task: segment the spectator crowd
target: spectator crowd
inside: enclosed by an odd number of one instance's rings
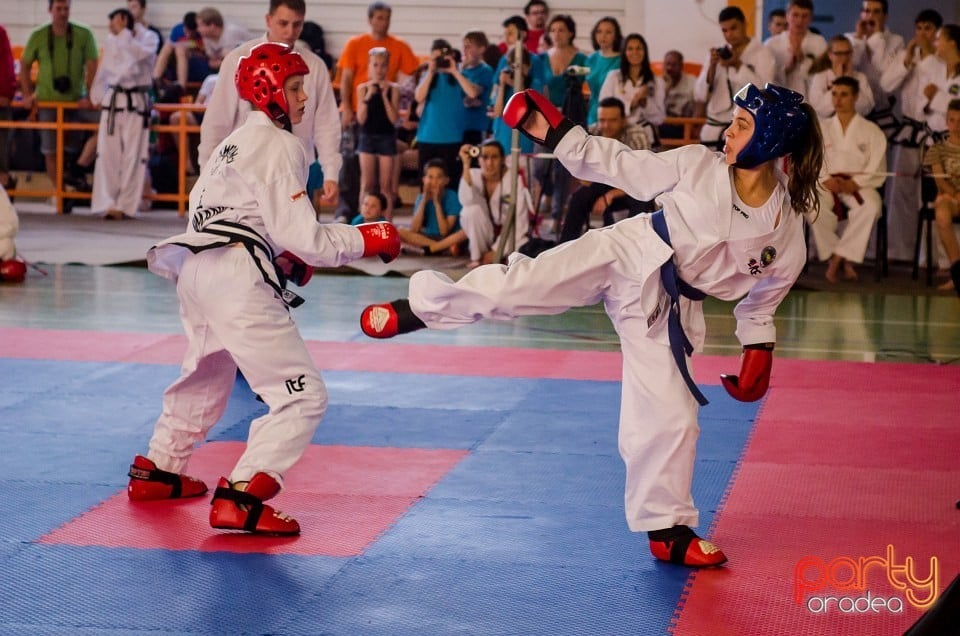
[[[768,15],[767,40],[748,35],[746,15],[736,6],[723,7],[716,19],[723,45],[696,51],[669,50],[660,62],[652,60],[643,33],[624,33],[615,17],[602,17],[589,27],[590,51],[574,45],[579,26],[569,14],[552,14],[546,0],[529,0],[519,13],[506,19],[495,43],[482,31],[466,29],[458,41],[436,38],[422,56],[390,32],[392,7],[377,0],[367,7],[367,29],[348,40],[335,60],[326,49],[322,27],[306,20],[305,0],[269,0],[263,33],[251,33],[211,7],[189,12],[165,35],[146,21],[147,0],[131,0],[104,17],[110,35],[99,43],[89,28],[70,20],[71,0],[47,0],[51,20],[33,30],[23,48],[17,77],[7,33],[0,27],[0,119],[14,118],[13,104],[41,121],[52,121],[55,110],[35,107],[38,102],[71,102],[78,107],[64,112],[73,121],[100,122],[96,135],[72,133],[65,138],[65,184],[92,193],[92,209],[110,220],[136,217],[144,207],[144,194],[177,185],[168,160],[180,150],[171,136],[150,136],[149,123],[168,120],[152,104],[192,100],[209,108],[181,115],[201,127],[187,151],[188,174],[200,173],[215,147],[245,119],[250,106],[238,99],[232,78],[239,59],[262,41],[278,42],[297,48],[309,66],[306,115],[292,130],[314,161],[307,190],[315,204],[332,206],[337,222],[392,218],[405,203],[398,194],[403,175],[415,174],[420,193],[411,205],[412,222],[400,232],[409,251],[469,255],[469,267],[498,258],[496,243],[533,253],[544,246],[574,239],[586,229],[657,209],[655,202],[634,201],[618,190],[574,180],[545,150],[510,130],[499,117],[517,89],[538,89],[570,119],[636,149],[664,151],[663,140],[683,136],[673,117],[699,117],[699,142],[721,150],[734,108],[733,97],[744,84],[776,83],[803,94],[820,117],[826,160],[820,183],[821,212],[809,216],[811,248],[827,265],[827,280],[856,279],[877,222],[886,209],[890,258],[910,260],[921,190],[920,170],[927,170],[939,190],[936,228],[956,272],[960,265],[952,226],[956,223],[960,112],[960,31],[930,8],[916,13],[914,33],[896,34],[887,29],[888,1],[863,0],[857,22],[834,34],[813,29],[814,0],[791,0]],[[42,130],[39,145],[48,174],[55,175],[55,132]],[[7,151],[0,153],[0,187],[16,188]],[[8,131],[0,128],[0,147],[7,148]]]

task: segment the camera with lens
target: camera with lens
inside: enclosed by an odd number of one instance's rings
[[[451,55],[451,50],[449,47],[446,47],[439,49],[440,53],[437,59],[436,64],[437,68],[451,68],[451,60],[447,57]]]
[[[730,60],[733,56],[733,52],[728,47],[724,46],[723,47],[719,47],[715,49],[718,56],[721,60]]]
[[[61,75],[53,78],[53,86],[55,90],[61,93],[66,93],[70,92],[72,85],[71,78],[65,75]]]
[[[474,145],[469,147],[468,153],[471,158],[477,158],[480,154],[481,150],[479,146]]]
[[[568,77],[582,78],[590,73],[590,67],[584,66],[572,65],[564,68],[564,74]]]

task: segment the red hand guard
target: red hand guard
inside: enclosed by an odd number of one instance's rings
[[[504,121],[509,127],[518,129],[529,138],[552,149],[560,139],[574,124],[561,113],[544,95],[533,89],[527,89],[519,93],[515,93],[508,101],[504,109],[502,117]],[[526,129],[526,124],[529,118],[534,112],[540,112],[545,118],[550,129],[545,139],[540,139],[530,134]]]
[[[364,244],[363,257],[376,255],[385,263],[392,261],[400,254],[401,246],[401,241],[396,228],[391,222],[376,222],[374,223],[366,223],[356,226],[362,235]]]
[[[774,347],[774,343],[761,343],[757,344],[744,346],[743,350],[740,374],[736,375],[721,374],[721,381],[724,387],[731,396],[740,401],[747,402],[756,401],[763,397],[769,386],[769,382],[772,366],[772,352]]]
[[[285,251],[275,258],[275,264],[281,271],[286,279],[301,287],[307,284],[312,277],[314,271],[313,267],[308,264],[291,252]]]

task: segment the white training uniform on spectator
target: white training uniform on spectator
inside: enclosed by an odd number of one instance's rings
[[[146,258],[151,271],[176,282],[188,347],[179,379],[164,393],[163,409],[150,444],[150,457],[165,471],[183,473],[193,448],[223,414],[239,367],[253,391],[265,401],[270,411],[251,423],[247,447],[231,474],[230,481],[244,481],[262,470],[281,481],[283,472],[300,459],[327,407],[327,393],[322,379],[277,289],[277,275],[272,262],[273,255],[289,249],[309,265],[336,267],[361,257],[365,247],[360,229],[344,224],[319,224],[305,188],[310,159],[300,141],[277,127],[264,112],[252,111],[243,125],[226,138],[206,164],[190,195],[190,219],[186,233],[172,237],[151,248]]]
[[[97,156],[94,173],[91,207],[94,212],[120,211],[129,216],[138,215],[146,172],[149,148],[150,101],[149,94],[158,41],[156,33],[137,23],[133,32],[126,28],[116,35],[110,34],[104,42],[99,65],[91,89],[91,102],[102,107],[97,137]]]
[[[18,216],[9,198],[5,189],[0,184],[0,261],[12,259],[16,254],[14,239],[18,231],[19,223]]]
[[[305,113],[302,122],[293,126],[293,132],[302,142],[312,163],[315,150],[325,179],[337,181],[343,159],[339,151],[341,134],[340,117],[326,64],[301,41],[297,41],[294,48],[302,57],[310,71],[304,78],[304,89],[308,96]],[[234,81],[234,77],[240,57],[247,55],[255,45],[268,41],[264,36],[248,42],[230,52],[223,61],[216,86],[207,104],[201,128],[201,137],[198,153],[199,164],[203,166],[216,146],[233,130],[243,122],[252,106],[239,98]]]
[[[887,109],[891,107],[889,92],[882,90],[880,79],[884,71],[892,64],[894,59],[905,48],[904,37],[886,30],[875,32],[865,39],[857,39],[855,32],[849,32],[844,34],[851,43],[853,51],[852,62],[854,68],[863,72],[870,84],[874,97],[877,110]]]
[[[764,46],[768,48],[774,56],[776,64],[773,83],[789,88],[806,96],[810,78],[809,70],[814,60],[824,54],[828,48],[827,43],[823,36],[808,31],[800,45],[805,59],[788,74],[786,68],[791,56],[789,36],[790,32],[786,31],[767,39]]]
[[[811,78],[807,96],[807,100],[817,113],[819,118],[824,119],[832,116],[834,112],[832,93],[832,86],[837,74],[830,68],[814,74]],[[869,81],[865,74],[853,69],[847,76],[856,79],[859,87],[859,93],[855,105],[856,112],[865,117],[873,111],[876,104],[875,97]]]
[[[731,122],[734,105],[733,98],[740,89],[749,82],[761,88],[772,81],[775,73],[775,61],[772,53],[760,43],[759,39],[753,37],[740,56],[741,63],[739,68],[729,67],[718,64],[715,70],[713,86],[708,85],[707,79],[710,63],[709,54],[695,83],[694,92],[694,99],[706,103],[706,123],[701,127],[700,138],[702,142],[709,143],[717,142]]]
[[[818,217],[809,219],[818,255],[821,260],[827,260],[835,254],[853,263],[862,263],[872,229],[881,212],[881,198],[877,190],[885,181],[886,152],[887,140],[879,126],[855,113],[845,132],[836,116],[821,121],[821,128],[824,140],[824,162],[821,174],[821,181],[836,173],[849,174],[858,185],[862,204],[851,194],[840,194],[840,199],[848,209],[847,224],[841,235],[837,233],[839,219],[833,211],[834,203],[833,194],[819,187],[821,209]]]
[[[451,329],[486,318],[510,319],[522,315],[559,314],[574,306],[587,306],[601,301],[620,338],[623,360],[619,445],[626,468],[625,509],[631,531],[650,531],[680,524],[697,526],[699,516],[690,494],[698,426],[696,401],[684,381],[671,352],[668,340],[666,295],[660,277],[661,264],[674,257],[682,280],[710,295],[729,302],[745,296],[735,307],[738,339],[745,344],[777,341],[773,314],[804,267],[803,220],[792,208],[784,191],[777,227],[769,227],[752,216],[749,238],[734,234],[731,170],[722,155],[696,144],[664,152],[634,151],[615,140],[589,135],[579,127],[565,134],[553,152],[576,179],[608,183],[638,200],[652,200],[658,193],[672,240],[672,249],[652,230],[651,215],[642,214],[595,231],[540,254],[536,260],[514,253],[508,266],[479,267],[456,282],[440,272],[424,271],[414,274],[409,283],[410,308],[430,328]],[[696,350],[702,350],[705,329],[702,302],[681,298],[681,313],[685,332]],[[786,176],[778,171],[779,189],[786,190]]]
[[[479,168],[470,168],[472,186],[466,183],[466,179],[461,178],[458,189],[458,196],[462,206],[460,214],[460,223],[469,240],[470,261],[480,261],[484,253],[492,249],[498,239],[495,226],[505,227],[509,211],[509,200],[513,178],[509,171],[503,176],[500,183],[487,199],[483,179]],[[521,180],[517,184],[518,196],[515,221],[515,242],[512,246],[515,251],[528,242],[529,220],[533,207],[530,193]]]

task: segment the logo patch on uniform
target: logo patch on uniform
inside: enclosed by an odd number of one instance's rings
[[[307,194],[305,190],[302,190],[290,196],[291,200],[291,201],[295,202]]]
[[[759,262],[754,258],[750,258],[747,265],[749,273],[754,276],[762,274],[764,269],[770,265],[775,259],[777,254],[776,249],[772,246],[767,246],[762,249]]]
[[[228,144],[222,148],[219,154],[219,160],[220,160],[228,164],[233,162],[235,160],[238,153],[238,147],[232,144]]]

